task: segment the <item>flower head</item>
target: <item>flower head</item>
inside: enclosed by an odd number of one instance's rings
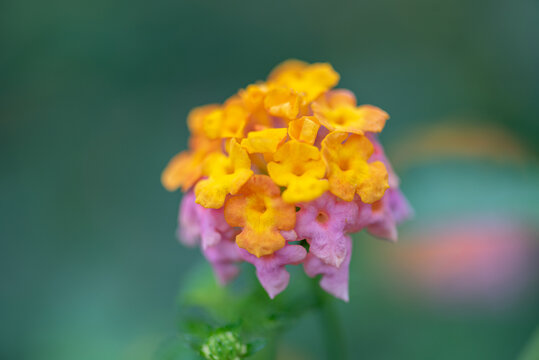
[[[215,360],[228,359],[239,360],[248,356],[248,345],[242,341],[237,332],[224,328],[220,328],[213,332],[202,345],[200,349],[200,354],[207,360]]]
[[[349,234],[365,229],[374,235],[395,240],[397,224],[409,216],[411,211],[399,188],[399,182],[377,138],[389,117],[384,111],[371,105],[357,105],[354,94],[347,90],[334,90],[340,75],[327,63],[310,64],[292,59],[277,67],[265,81],[249,85],[222,103],[197,107],[188,114],[188,126],[192,136],[189,142],[189,149],[173,158],[162,174],[162,184],[169,190],[181,189],[187,192],[181,203],[179,237],[189,246],[200,244],[205,257],[212,265],[221,284],[230,281],[238,272],[237,261],[245,261],[253,264],[261,284],[272,298],[287,287],[290,276],[284,266],[302,263],[308,276],[322,274],[321,287],[343,300],[348,300],[348,267],[350,262],[352,241]],[[305,247],[290,243],[304,240]]]

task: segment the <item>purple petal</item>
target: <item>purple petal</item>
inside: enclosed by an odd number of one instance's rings
[[[281,230],[280,233],[286,241],[296,241],[298,237],[295,231],[294,230],[284,231],[286,230]]]
[[[371,235],[394,242],[398,241],[398,234],[396,224],[391,214],[388,215],[374,222],[367,227],[367,230]]]
[[[196,210],[199,222],[201,237],[201,244],[203,249],[216,245],[223,239],[233,239],[237,232],[234,228],[230,227],[226,221],[225,221],[223,208],[219,209],[208,209],[196,204]]]
[[[352,247],[352,242],[350,236],[345,236],[345,242],[347,250],[347,256],[339,268],[334,267],[325,263],[311,252],[310,251],[304,263],[304,269],[307,275],[311,277],[322,274],[320,285],[325,291],[346,302],[349,302],[349,269]]]
[[[394,242],[396,242],[398,237],[395,219],[390,207],[390,195],[393,189],[388,189],[382,199],[372,204],[362,204],[360,199],[357,200],[360,207],[365,207],[370,209],[370,215],[368,218],[368,224],[366,228],[371,235]]]
[[[376,134],[370,133],[365,134],[369,139],[373,145],[374,151],[369,160],[369,162],[377,161],[381,161],[385,166],[388,173],[388,180],[390,188],[399,188],[400,181],[386,155],[381,144],[378,139]]]
[[[184,195],[180,204],[178,223],[177,236],[178,238],[184,245],[192,247],[198,244],[200,239],[201,233],[197,212],[197,205],[195,202],[195,194],[191,191]]]
[[[356,203],[358,210],[357,215],[352,221],[348,223],[346,229],[347,233],[353,233],[358,232],[362,230],[369,225],[372,221],[372,209],[371,204],[367,204],[363,203],[357,194],[354,201]]]
[[[402,192],[397,188],[390,191],[389,196],[389,205],[394,218],[396,223],[399,224],[409,219],[413,216],[413,210]]]
[[[370,216],[365,216],[368,220],[367,231],[375,236],[393,241],[397,241],[397,225],[411,217],[413,212],[409,204],[400,190],[399,185],[400,181],[384,152],[383,148],[376,135],[377,134],[366,134],[374,147],[374,152],[369,161],[379,161],[383,162],[388,172],[388,178],[390,187],[378,204],[367,205],[357,201],[360,209],[370,209]]]
[[[368,220],[367,231],[377,237],[389,240],[394,242],[398,239],[397,225],[410,217],[412,212],[411,208],[400,190],[397,188],[395,189],[388,189],[383,198],[376,203],[370,205],[361,203],[361,200],[355,200],[360,208],[370,209],[370,215],[367,216]]]
[[[271,299],[272,299],[286,288],[289,282],[290,274],[285,270],[285,265],[291,264],[296,265],[302,262],[305,258],[307,254],[306,250],[300,245],[284,245],[286,246],[270,255],[264,256],[259,258],[243,249],[240,249],[241,256],[245,261],[249,262],[255,266],[257,276],[261,284],[268,294]]]
[[[239,269],[236,263],[242,260],[238,247],[234,241],[224,240],[212,246],[202,250],[205,257],[211,265],[221,285],[225,285],[239,274]]]

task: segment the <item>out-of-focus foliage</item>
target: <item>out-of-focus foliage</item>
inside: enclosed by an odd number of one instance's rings
[[[218,285],[211,270],[206,264],[202,264],[192,271],[180,293],[178,300],[178,329],[180,336],[174,341],[167,341],[158,352],[157,359],[181,359],[188,344],[194,354],[198,354],[207,359],[226,360],[235,358],[232,353],[240,358],[249,357],[269,343],[264,352],[254,358],[267,359],[274,357],[275,347],[283,331],[294,326],[298,319],[307,313],[319,310],[323,302],[335,300],[318,288],[316,283],[297,271],[295,285],[289,294],[271,300],[258,283],[252,273],[246,268],[239,280],[231,287],[222,287]]]

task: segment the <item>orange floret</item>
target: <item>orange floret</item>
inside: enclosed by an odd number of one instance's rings
[[[320,153],[317,147],[300,142],[295,140],[291,140],[281,146],[273,156],[273,161],[268,164],[267,168],[270,176],[276,184],[287,187],[282,196],[285,202],[292,203],[314,200],[328,190],[329,186],[327,180],[323,179],[326,171],[326,167],[323,161],[320,157]]]
[[[237,195],[227,198],[224,209],[225,219],[230,226],[243,228],[242,232],[235,238],[238,246],[259,257],[271,254],[285,246],[285,240],[279,230],[292,230],[295,224],[296,211],[293,205],[285,203],[281,198],[279,189],[267,175],[253,175],[239,191]]]
[[[378,200],[381,199],[388,187],[388,173],[383,163],[379,161],[369,163],[367,162],[374,150],[373,146],[365,136],[353,134],[349,136],[347,132],[337,132],[329,133],[322,142],[322,155],[328,169],[329,189],[333,194],[347,201],[352,201],[356,193],[360,196],[361,200],[366,203],[373,203]]]
[[[315,116],[320,122],[324,126],[331,131],[342,131],[349,132],[361,135],[365,132],[381,132],[389,116],[386,112],[372,105],[368,105],[356,106],[356,100],[354,95],[350,92],[346,90],[335,90],[329,92],[315,101],[312,105],[312,109]]]
[[[210,140],[200,137],[195,137],[190,142],[190,150],[179,153],[170,160],[161,176],[161,181],[164,187],[169,191],[174,191],[181,187],[183,191],[187,191],[199,180],[202,175],[204,161],[209,154],[220,151],[221,140]]]
[[[318,121],[315,117],[309,116],[305,116],[295,120],[289,122],[288,129],[288,133],[291,138],[298,141],[311,145],[315,142],[320,125]]]
[[[238,143],[234,138],[229,143],[228,157],[221,153],[212,153],[205,159],[203,173],[209,178],[199,181],[195,187],[196,202],[206,208],[222,208],[227,194],[236,194],[241,187],[253,174],[251,167],[251,162],[247,153]]]
[[[258,131],[253,131],[249,132],[247,138],[242,139],[241,146],[246,149],[249,154],[258,153],[274,153],[279,145],[283,143],[287,136],[287,128],[277,128],[275,129],[266,129]]]
[[[270,127],[272,127],[273,123],[272,115],[268,113],[264,105],[264,100],[269,90],[268,86],[264,83],[257,83],[246,86],[246,89],[239,90],[239,96],[243,102],[244,107],[250,112],[248,123],[245,131],[259,130]]]
[[[187,119],[187,124],[192,136],[199,136],[204,135],[204,128],[203,130],[204,122],[204,118],[209,114],[215,110],[219,109],[221,107],[216,104],[210,104],[208,105],[200,106],[193,109],[189,112]]]
[[[276,67],[271,73],[268,78],[268,83],[273,85],[284,86],[293,90],[299,94],[304,95],[305,102],[310,102],[314,100],[323,93],[332,88],[339,82],[340,76],[329,63],[316,63],[311,65],[297,60],[289,60]]]
[[[285,87],[272,87],[267,93],[264,99],[264,105],[269,114],[288,120],[294,119],[299,115],[301,100],[301,96],[289,88]]]
[[[202,121],[202,131],[209,139],[226,138],[242,138],[244,135],[244,129],[248,121],[249,113],[243,105],[243,103],[239,97],[232,97],[221,107],[215,109],[207,114]]]

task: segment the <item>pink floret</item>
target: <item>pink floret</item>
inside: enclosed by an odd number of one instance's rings
[[[261,284],[268,294],[272,299],[286,288],[289,282],[290,274],[285,270],[285,265],[298,265],[304,260],[307,255],[306,249],[299,245],[291,245],[289,244],[270,255],[264,256],[259,258],[243,249],[240,249],[241,256],[246,261],[252,264],[256,267],[256,274]]]
[[[346,236],[346,232],[351,225],[359,218],[357,204],[353,202],[348,202],[340,200],[330,193],[326,193],[314,201],[300,204],[300,210],[297,214],[297,220],[295,229],[299,239],[305,239],[310,245],[309,252],[327,264],[334,267],[340,267],[347,255]]]
[[[233,239],[237,233],[237,230],[229,226],[224,217],[223,209],[211,209],[205,208],[200,205],[195,203],[195,196],[193,192],[188,192],[183,198],[180,207],[178,236],[181,242],[189,246],[195,246],[200,242],[203,249],[216,245],[223,239]]]
[[[220,284],[225,285],[238,275],[239,271],[239,268],[236,263],[242,261],[238,246],[236,244],[233,240],[226,239],[213,246],[203,249],[203,253],[205,257],[210,263]]]
[[[308,254],[304,264],[304,269],[307,275],[311,277],[322,274],[320,285],[325,291],[346,302],[349,302],[349,269],[352,247],[352,241],[350,237],[346,235],[345,239],[345,243],[347,251],[347,255],[340,267],[336,268],[325,263],[311,252]]]
[[[188,192],[182,198],[179,211],[177,236],[180,242],[187,246],[193,247],[199,244],[201,232],[196,207],[198,206],[195,202],[195,196],[193,192]]]

